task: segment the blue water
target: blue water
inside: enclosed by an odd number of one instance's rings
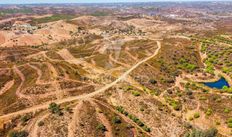
[[[211,88],[221,89],[225,86],[230,87],[228,82],[227,82],[225,78],[222,77],[222,78],[215,82],[208,82],[204,83],[205,85]]]

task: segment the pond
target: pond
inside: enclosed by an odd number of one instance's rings
[[[212,88],[221,89],[225,86],[230,87],[228,82],[227,82],[225,78],[221,77],[223,78],[221,78],[217,81],[213,82],[205,82],[204,84],[209,87]]]

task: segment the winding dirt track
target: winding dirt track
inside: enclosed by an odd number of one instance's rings
[[[50,101],[46,103],[28,108],[23,110],[8,114],[0,116],[0,119],[5,119],[13,117],[19,115],[27,113],[34,112],[39,110],[46,109],[51,102],[56,102],[54,103],[61,104],[67,102],[69,102],[77,100],[85,100],[92,97],[104,92],[105,91],[109,89],[115,85],[119,82],[122,81],[127,78],[128,75],[139,66],[145,62],[151,59],[156,56],[159,52],[161,48],[161,44],[158,40],[157,42],[158,48],[156,50],[152,55],[140,61],[133,66],[122,75],[113,82],[109,84],[108,84],[103,87],[99,89],[94,92],[84,95],[70,97],[63,99],[52,101]],[[73,61],[75,61],[74,59]]]

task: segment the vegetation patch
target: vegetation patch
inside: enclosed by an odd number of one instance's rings
[[[196,119],[200,117],[200,113],[199,112],[195,112],[197,113],[194,113],[194,118]]]
[[[229,118],[227,121],[227,126],[230,128],[232,128],[232,118]]]
[[[63,114],[61,110],[60,105],[59,105],[55,103],[52,103],[50,104],[48,109],[49,109],[51,113],[59,115],[59,116]]]
[[[52,22],[60,20],[69,20],[75,18],[75,16],[73,15],[57,14],[56,14],[54,15],[53,15],[49,17],[39,18],[35,18],[32,20],[32,24],[38,24]]]
[[[205,130],[195,129],[195,127],[192,131],[185,133],[184,137],[217,137],[218,130],[214,128],[209,129],[204,131]]]
[[[96,128],[98,130],[99,130],[103,132],[107,131],[106,127],[101,123],[99,123]]]
[[[117,106],[116,109],[117,111],[123,114],[128,117],[139,126],[145,131],[147,132],[151,132],[151,129],[148,127],[140,120],[135,116],[131,114],[130,115],[127,111],[126,112],[122,106]]]
[[[166,98],[166,100],[170,106],[172,106],[174,110],[178,111],[181,110],[182,106],[180,101],[175,100],[171,98]]]
[[[29,135],[28,132],[24,131],[10,131],[9,133],[9,137],[27,137]]]

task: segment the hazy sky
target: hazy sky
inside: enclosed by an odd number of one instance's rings
[[[0,0],[0,4],[16,4],[33,3],[101,3],[103,2],[105,3],[109,2],[107,3],[116,2],[143,2],[160,1],[179,1],[177,0]],[[181,1],[205,1],[203,0],[178,0]],[[232,0],[226,0],[228,1],[232,1]],[[217,1],[221,1],[219,0],[214,0]]]

